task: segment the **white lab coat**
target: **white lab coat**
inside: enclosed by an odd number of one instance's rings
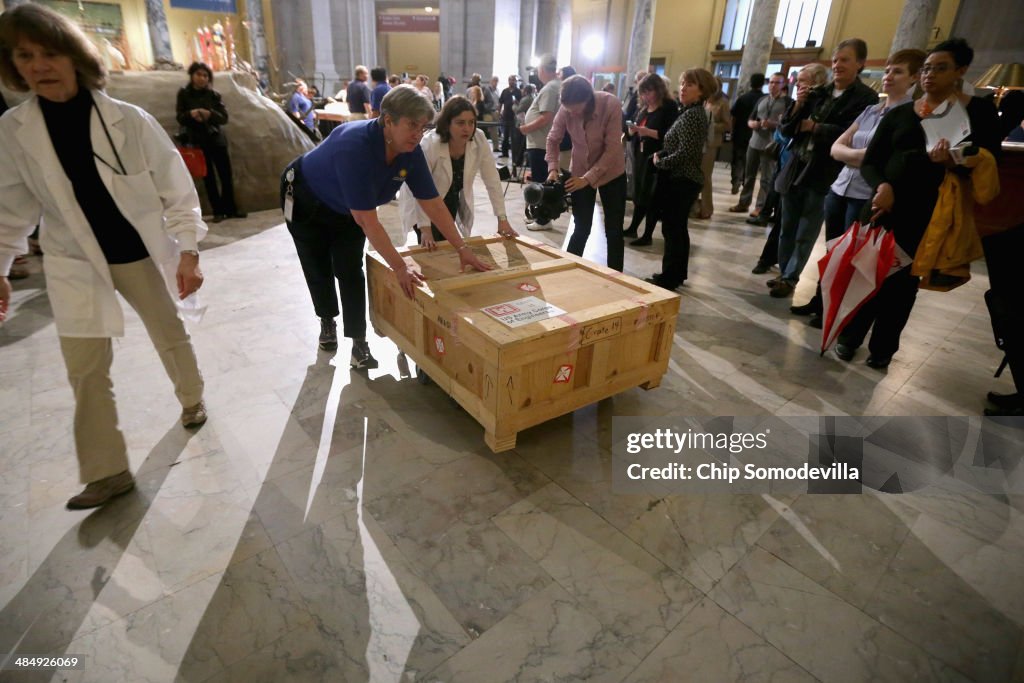
[[[463,237],[469,237],[474,223],[473,182],[478,174],[482,177],[495,215],[506,215],[505,204],[499,176],[490,145],[482,131],[476,130],[474,138],[467,143],[464,168],[463,187],[456,222]],[[420,143],[439,195],[443,199],[452,184],[452,166],[448,143],[442,142],[436,131],[430,131]],[[400,211],[402,219],[403,234],[397,244],[405,244],[405,235],[415,225],[430,227],[430,221],[407,187],[403,186],[400,195]]]
[[[48,293],[59,335],[73,337],[107,337],[124,335],[124,317],[116,295],[108,265],[53,147],[37,97],[32,97],[0,118],[0,272],[7,273],[15,255],[26,252],[26,237],[40,224],[40,244],[45,254],[43,264]],[[96,165],[102,180],[124,217],[137,229],[152,259],[160,267],[168,286],[168,295],[177,301],[176,272],[180,250],[194,250],[207,231],[193,181],[169,136],[152,116],[136,106],[110,98],[103,92],[91,91],[97,107],[91,114],[91,140],[94,152],[116,168],[118,154],[127,174],[121,175],[97,160]],[[96,111],[100,110],[110,136],[109,142]]]

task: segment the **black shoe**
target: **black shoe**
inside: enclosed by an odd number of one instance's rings
[[[213,217],[212,222],[214,223],[218,223],[222,222],[228,218],[228,216],[223,214],[217,214]]]
[[[751,273],[760,275],[766,273],[770,270],[771,266],[767,264],[764,264],[759,261],[751,271]]]
[[[795,286],[791,283],[781,279],[774,287],[772,287],[769,293],[772,298],[786,298],[792,296],[795,290]]]
[[[378,367],[378,363],[375,358],[371,355],[368,343],[364,340],[353,340],[352,354],[350,364],[353,369],[372,369]]]
[[[656,285],[669,291],[675,292],[676,288],[669,285],[665,283],[656,275],[651,277],[645,278],[645,282]]]
[[[876,369],[884,369],[888,367],[892,360],[892,356],[886,357],[872,355],[871,355],[866,359],[865,364],[869,367]]]
[[[853,359],[856,352],[856,348],[852,348],[842,343],[837,342],[834,347],[834,355],[841,360],[848,362]]]
[[[740,188],[739,184],[734,183],[732,186],[731,190],[731,194],[735,195],[739,193]]]
[[[748,217],[745,222],[748,224],[763,227],[767,227],[769,223],[768,218],[762,218],[760,215],[756,217]]]
[[[336,324],[333,318],[325,318],[320,318],[321,324],[321,332],[318,340],[320,349],[327,351],[333,351],[337,349],[337,337]]]
[[[823,329],[823,318],[819,315],[812,315],[807,322],[808,326],[817,329]]]
[[[623,237],[638,238],[638,233],[637,229],[633,228],[634,229],[627,229],[623,231]]]
[[[990,403],[1000,409],[1012,409],[1017,408],[1024,404],[1024,400],[1019,393],[1006,394],[995,392],[988,392],[986,398]]]
[[[652,239],[649,237],[643,237],[631,241],[630,244],[632,246],[650,246],[652,243]]]
[[[238,211],[233,212],[235,213],[230,214],[229,218],[242,219],[247,218],[248,214],[246,212]]]
[[[812,315],[820,315],[820,309],[815,300],[814,299],[803,305],[795,305],[790,307],[790,312],[795,315],[803,316]]]
[[[984,415],[990,417],[1024,417],[1024,404],[1015,407],[1001,408],[988,408],[984,409]]]

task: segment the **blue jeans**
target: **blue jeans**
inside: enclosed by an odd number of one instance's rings
[[[859,220],[863,207],[868,200],[841,196],[830,190],[825,199],[825,222],[826,240],[832,240],[842,235],[854,221]]]
[[[570,253],[581,257],[591,231],[597,194],[600,193],[604,215],[605,230],[607,241],[607,267],[622,272],[624,257],[624,244],[623,229],[626,195],[626,178],[625,173],[595,189],[589,186],[571,193],[574,230],[566,250]]]
[[[779,240],[779,262],[782,280],[794,285],[799,279],[821,230],[824,213],[825,194],[800,186],[794,186],[782,198],[782,213]]]

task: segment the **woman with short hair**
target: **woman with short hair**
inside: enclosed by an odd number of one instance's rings
[[[581,256],[591,231],[597,195],[601,195],[607,243],[607,266],[615,270],[623,271],[624,251],[623,229],[626,195],[625,165],[621,145],[621,107],[618,99],[607,93],[594,91],[589,80],[574,74],[561,83],[560,106],[546,140],[546,160],[549,168],[548,181],[558,181],[560,144],[567,131],[572,141],[571,176],[564,185],[572,198],[572,211],[575,227],[567,248],[568,253]]]
[[[680,78],[680,93],[681,111],[665,138],[663,149],[654,155],[653,162],[659,170],[655,200],[655,206],[662,216],[665,241],[662,271],[645,280],[669,290],[674,290],[688,279],[688,264],[690,248],[688,229],[689,212],[703,185],[702,159],[709,123],[704,107],[706,100],[718,88],[713,75],[704,68],[686,70]]]
[[[329,351],[337,349],[336,317],[340,311],[334,281],[338,281],[345,336],[353,339],[351,366],[356,369],[378,367],[366,340],[366,300],[363,253],[367,239],[392,269],[403,292],[411,299],[423,276],[409,268],[392,243],[377,214],[377,207],[389,203],[404,183],[442,235],[455,246],[462,265],[482,270],[489,269],[470,251],[438,193],[419,142],[435,114],[432,106],[410,85],[399,85],[382,97],[379,117],[365,121],[351,122],[335,129],[322,144],[291,162],[282,174],[280,195],[287,227],[294,240],[316,314],[321,319],[320,348]]]
[[[678,115],[678,105],[671,98],[663,78],[657,74],[646,74],[639,84],[638,89],[640,106],[636,109],[634,125],[628,127],[627,134],[633,156],[634,190],[634,208],[630,226],[624,233],[624,237],[633,237],[632,246],[646,246],[652,243],[651,237],[660,215],[651,209],[658,173],[652,162],[653,155],[662,148],[664,138]],[[646,216],[646,221],[643,236],[638,238],[638,228]]]
[[[201,62],[194,62],[187,70],[191,81],[177,93],[176,109],[177,121],[182,126],[187,143],[199,147],[207,160],[207,173],[203,181],[214,215],[213,222],[218,223],[228,218],[245,218],[246,214],[238,210],[234,199],[233,173],[228,150],[227,140],[221,128],[228,123],[228,113],[220,95],[212,87],[214,76],[209,66]]]
[[[177,150],[160,124],[144,110],[105,95],[106,73],[96,49],[80,29],[67,18],[39,4],[26,3],[0,14],[0,78],[9,88],[32,95],[0,119],[0,317],[5,318],[12,293],[6,275],[15,256],[26,251],[25,239],[39,225],[47,290],[75,403],[74,439],[83,491],[66,502],[73,509],[97,507],[134,488],[124,436],[119,428],[110,372],[113,355],[112,337],[124,336],[125,319],[116,294],[121,294],[141,318],[171,380],[182,408],[181,423],[185,428],[198,427],[208,419],[203,399],[204,384],[192,345],[175,302],[193,294],[204,283],[196,244],[206,233],[194,184]]]
[[[435,123],[435,130],[424,136],[420,144],[436,188],[464,238],[471,234],[474,222],[473,182],[478,174],[482,177],[498,222],[498,234],[510,238],[518,235],[507,220],[504,198],[496,165],[483,132],[476,128],[476,110],[466,97],[456,96],[447,101]],[[436,241],[442,241],[446,238],[417,203],[407,187],[400,194],[400,209],[405,230],[415,229],[422,245],[432,248]]]

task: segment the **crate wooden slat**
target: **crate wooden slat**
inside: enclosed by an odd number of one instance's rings
[[[517,432],[636,386],[651,389],[658,386],[667,368],[680,296],[525,237],[509,240],[494,237],[468,239],[472,252],[495,269],[485,272],[460,272],[458,253],[447,243],[440,243],[434,253],[420,247],[402,250],[405,260],[429,279],[412,300],[404,296],[387,264],[374,251],[367,255],[371,321],[377,332],[390,338],[484,427],[486,443],[496,452],[514,448]],[[566,314],[510,328],[481,309],[531,296],[564,310]]]

